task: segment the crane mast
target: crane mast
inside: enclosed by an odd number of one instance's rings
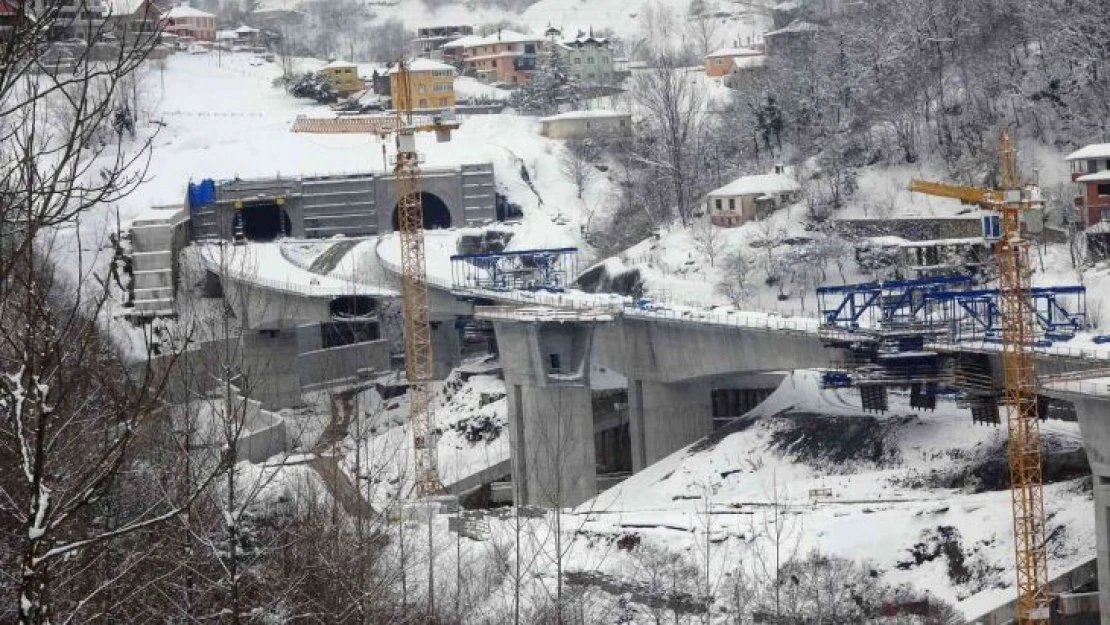
[[[999,305],[1002,322],[1002,358],[1007,436],[1007,458],[1011,489],[1017,597],[1016,610],[1017,622],[1021,624],[1047,623],[1050,617],[1042,465],[1042,444],[1036,405],[1036,381],[1033,355],[1029,348],[1036,337],[1030,293],[1029,242],[1022,237],[1021,220],[1023,211],[1034,206],[1035,199],[1021,188],[1012,139],[1005,129],[1001,136],[1000,189],[985,189],[930,181],[912,180],[908,189],[912,191],[979,204],[984,209],[998,212],[1000,237],[994,244],[999,276]]]
[[[433,375],[433,358],[426,275],[426,265],[423,232],[423,210],[421,194],[421,172],[415,144],[416,129],[412,122],[412,99],[410,73],[403,59],[398,66],[399,93],[393,93],[398,126],[395,135],[397,152],[394,173],[398,199],[397,207],[401,254],[401,287],[405,350],[406,374],[410,391],[410,418],[413,430],[415,457],[415,484],[418,496],[429,496],[442,490],[439,478],[434,425],[434,404],[431,386]]]
[[[1000,310],[1003,321],[1002,360],[1004,372],[1007,439],[1007,458],[1010,474],[1017,588],[1017,617],[1019,623],[1043,623],[1049,620],[1049,602],[1042,464],[1042,444],[1036,405],[1036,381],[1033,356],[1029,347],[1034,338],[1029,297],[1030,278],[1029,243],[1021,234],[1021,212],[1030,206],[1029,198],[1021,193],[1013,144],[1007,131],[1001,138],[1002,158],[1000,174],[1003,197],[997,206],[1000,216],[1002,238],[994,244],[999,272]]]

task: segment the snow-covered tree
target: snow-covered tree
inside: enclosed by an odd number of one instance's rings
[[[524,86],[512,93],[509,103],[518,113],[533,115],[547,115],[557,112],[562,105],[576,105],[581,99],[581,87],[570,73],[566,58],[561,52],[558,43],[550,42],[541,47],[536,70]]]

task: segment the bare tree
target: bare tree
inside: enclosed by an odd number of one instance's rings
[[[697,218],[692,227],[691,232],[695,249],[704,257],[710,267],[714,267],[716,260],[720,253],[723,241],[720,228],[711,223],[710,218],[706,217]]]
[[[726,257],[721,281],[718,285],[718,291],[726,297],[733,306],[740,307],[749,296],[748,278],[753,268],[749,257],[743,252],[738,250]]]
[[[561,154],[559,162],[563,175],[574,184],[578,199],[582,200],[584,194],[595,177],[597,172],[593,164],[600,152],[595,142],[589,138],[583,139],[571,139],[566,142],[565,149]]]
[[[667,198],[680,222],[689,227],[704,175],[694,161],[705,128],[704,119],[705,94],[701,88],[681,65],[675,54],[663,54],[656,58],[653,68],[637,74],[634,78],[636,92],[640,94],[645,113],[642,148],[638,159],[652,175],[670,186]]]

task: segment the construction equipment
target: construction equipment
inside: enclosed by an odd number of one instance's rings
[[[417,120],[412,109],[412,82],[407,62],[403,58],[392,72],[394,79],[394,101],[398,104],[393,115],[364,116],[360,118],[300,119],[294,127],[294,132],[333,133],[368,132],[383,136],[391,134],[395,137],[396,153],[393,172],[396,181],[398,226],[400,234],[402,303],[407,379],[409,383],[410,417],[413,429],[415,456],[415,486],[418,497],[428,497],[439,493],[443,490],[439,479],[434,424],[434,399],[431,387],[433,376],[433,360],[423,232],[420,156],[417,151],[415,137],[417,133],[434,132],[439,142],[450,141],[451,131],[459,129],[459,125],[438,115],[423,115]],[[398,91],[405,93],[410,97],[398,97]]]
[[[430,496],[443,490],[438,475],[437,451],[434,427],[434,399],[431,387],[433,376],[433,358],[427,287],[420,161],[415,142],[416,132],[435,132],[439,141],[449,140],[451,131],[458,128],[458,124],[442,121],[436,117],[431,124],[415,125],[413,120],[411,76],[406,62],[403,58],[398,64],[394,89],[400,89],[408,97],[395,97],[405,108],[396,107],[396,154],[394,168],[398,200],[397,207],[401,246],[402,288],[402,303],[407,377],[410,389],[410,419],[413,430],[415,454],[415,482],[418,496]]]
[[[1022,238],[1021,221],[1023,212],[1036,208],[1040,198],[1034,187],[1022,189],[1018,174],[1013,143],[1007,131],[1003,131],[1001,138],[1000,189],[988,190],[915,180],[910,183],[910,190],[977,203],[987,210],[997,212],[1000,225],[994,247],[999,276],[999,305],[1002,329],[1002,355],[1007,435],[1007,456],[1010,473],[1017,590],[1016,614],[1018,623],[1047,623],[1050,617],[1045,522],[1043,495],[1042,448],[1037,411],[1036,380],[1030,344],[1034,338],[1035,326],[1030,298],[1029,242]],[[994,233],[984,219],[985,235],[992,239]]]

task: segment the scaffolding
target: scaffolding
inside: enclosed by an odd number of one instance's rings
[[[505,292],[513,290],[563,292],[577,273],[577,248],[555,248],[526,250],[508,252],[464,254],[451,256],[453,288],[457,290],[485,290]]]

